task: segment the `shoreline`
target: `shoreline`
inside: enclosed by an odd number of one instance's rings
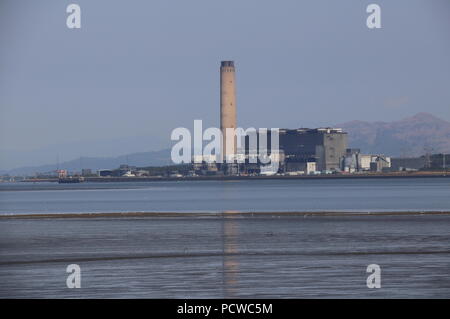
[[[373,212],[351,211],[330,211],[302,212],[289,211],[285,212],[190,212],[186,213],[182,212],[115,212],[93,213],[61,213],[39,214],[0,215],[0,220],[5,219],[72,219],[76,218],[81,219],[110,218],[202,218],[213,218],[217,219],[226,218],[255,218],[268,217],[272,218],[291,217],[333,217],[390,216],[450,216],[450,211],[383,211]]]
[[[310,175],[274,175],[266,176],[262,175],[252,176],[195,176],[173,177],[119,177],[85,177],[85,182],[142,182],[165,181],[224,181],[247,180],[280,180],[285,179],[289,180],[304,179],[353,179],[376,178],[449,178],[450,176],[449,171],[440,171],[434,172],[429,171],[425,172],[405,172],[383,173],[344,174],[332,174]],[[58,182],[58,178],[34,178],[32,179],[27,179],[19,182]]]

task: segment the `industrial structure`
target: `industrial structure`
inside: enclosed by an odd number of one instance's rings
[[[387,156],[380,154],[361,154],[360,149],[352,148],[347,149],[345,154],[341,160],[341,170],[346,173],[367,172],[385,172],[391,170],[391,158]]]
[[[279,140],[280,149],[284,152],[286,171],[303,171],[302,167],[306,167],[308,162],[316,162],[316,171],[339,171],[341,166],[341,159],[345,154],[347,147],[347,133],[339,128],[321,128],[313,129],[301,128],[299,129],[283,129],[279,131],[280,142]]]
[[[318,128],[314,129],[304,128],[296,129],[281,129],[278,131],[279,139],[279,146],[278,156],[274,156],[279,162],[279,173],[290,173],[290,175],[301,174],[308,174],[320,172],[329,172],[340,171],[342,158],[345,154],[347,146],[347,133],[339,128]],[[247,159],[250,154],[260,153],[258,147],[254,150],[250,148],[250,136],[245,136],[245,155]],[[267,135],[261,135],[267,138],[266,144],[269,155],[271,148],[271,131],[267,131]],[[257,141],[256,145],[259,145],[260,134],[256,134]],[[248,164],[253,172],[256,169],[255,165]]]
[[[235,160],[234,159],[236,152],[236,138],[234,133],[230,136],[229,131],[227,134],[227,129],[236,129],[236,94],[234,61],[222,61],[220,68],[220,128],[222,132],[223,139],[222,144],[222,150],[221,154],[223,162]]]
[[[278,172],[272,173],[293,172],[301,172],[308,173],[320,171],[332,172],[340,171],[347,147],[347,133],[338,128],[320,128],[314,129],[301,128],[297,129],[279,129],[279,147],[278,154],[271,154],[278,162]],[[234,61],[222,61],[220,67],[220,127],[223,138],[221,153],[223,162],[217,171],[210,165],[196,166],[211,173],[222,173],[229,175],[244,173],[262,173],[262,163],[249,161],[251,154],[259,154],[259,149],[253,150],[249,149],[249,137],[245,137],[245,147],[244,152],[245,162],[240,164],[235,163],[238,153],[242,151],[237,149],[237,141],[233,130],[237,128],[236,111],[236,73]],[[271,150],[271,131],[264,135],[267,139],[266,144],[268,150]],[[259,140],[261,135],[257,134]],[[260,145],[258,139],[257,145]]]
[[[278,147],[272,148],[272,131],[268,130],[261,134],[261,130],[254,130],[256,141],[250,142],[251,136],[246,134],[238,143],[236,133],[237,126],[236,72],[234,61],[221,61],[220,68],[220,128],[222,135],[220,154],[212,155],[194,155],[192,165],[174,170],[158,171],[158,175],[172,177],[206,175],[269,175],[273,174],[300,175],[344,173],[384,172],[395,170],[408,170],[421,169],[427,162],[429,167],[445,167],[445,155],[431,157],[427,160],[423,157],[415,159],[397,159],[378,154],[361,154],[359,149],[348,148],[348,134],[340,128],[327,127],[323,128],[316,128],[278,129],[278,136]],[[97,172],[99,177],[139,177],[153,175],[149,170],[126,165],[122,165],[116,170],[101,170]],[[260,154],[265,154],[278,165],[272,166],[261,162]],[[91,170],[83,170],[82,175],[87,176],[92,175]],[[67,175],[67,172],[60,171],[58,175]],[[263,142],[259,139],[268,139]]]

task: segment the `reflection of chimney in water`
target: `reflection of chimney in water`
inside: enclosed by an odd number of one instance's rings
[[[238,225],[236,219],[232,217],[232,212],[224,212],[222,221],[223,221],[223,275],[224,298],[237,297],[238,286],[239,265],[237,253],[239,252],[238,247],[238,236],[239,232]]]

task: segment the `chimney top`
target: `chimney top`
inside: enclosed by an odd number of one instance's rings
[[[221,67],[234,67],[234,61],[221,61]]]

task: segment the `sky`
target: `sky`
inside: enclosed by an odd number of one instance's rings
[[[203,119],[204,127],[219,126],[219,68],[221,60],[235,60],[236,69],[238,122],[239,127],[277,127],[284,128],[330,126],[351,120],[384,121],[396,120],[422,112],[428,112],[450,122],[450,1],[446,0],[327,0],[189,0],[95,0],[0,0],[0,169],[54,160],[56,153],[67,161],[72,156],[113,156],[135,151],[157,150],[171,145],[170,132],[177,127],[192,128],[194,119]],[[382,29],[368,29],[366,8],[371,2],[381,6]],[[81,6],[81,29],[68,29],[66,8],[71,2]],[[34,157],[39,149],[44,156]]]

